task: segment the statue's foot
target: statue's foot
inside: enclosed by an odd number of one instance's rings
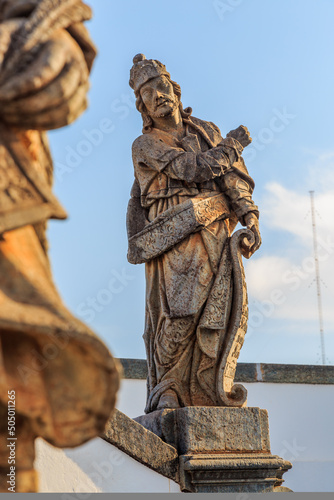
[[[179,408],[180,406],[177,395],[176,394],[173,390],[169,389],[163,393],[159,400],[159,403],[156,410],[160,410],[168,408],[171,409]]]

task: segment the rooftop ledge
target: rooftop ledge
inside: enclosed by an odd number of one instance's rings
[[[334,365],[312,365],[278,364],[254,363],[238,363],[236,373],[235,382],[251,383],[258,382],[270,383],[324,384],[334,384]],[[123,367],[123,379],[129,379],[144,380],[147,376],[147,365],[146,360],[138,359],[134,359],[120,358],[119,360]]]

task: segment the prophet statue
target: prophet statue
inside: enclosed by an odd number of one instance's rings
[[[183,108],[181,101],[181,88],[170,76],[164,64],[157,60],[147,60],[143,53],[134,57],[129,83],[135,94],[137,110],[142,114],[144,132],[133,142],[132,153],[135,178],[128,207],[127,226],[129,243],[128,260],[134,264],[145,263],[146,275],[146,306],[144,340],[146,348],[148,369],[146,414],[163,409],[190,406],[246,406],[247,392],[243,385],[233,383],[237,361],[247,328],[248,307],[242,256],[249,258],[260,247],[259,211],[252,198],[254,183],[248,172],[242,156],[243,150],[251,141],[247,127],[241,126],[229,132],[224,139],[216,124],[192,116],[192,108]],[[238,222],[244,227],[234,232]]]

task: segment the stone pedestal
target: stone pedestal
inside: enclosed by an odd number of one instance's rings
[[[134,419],[139,423],[175,448],[179,455],[179,479],[181,490],[191,492],[269,492],[289,490],[281,487],[283,481],[282,477],[285,472],[292,467],[291,463],[271,454],[270,449],[268,411],[257,408],[197,407],[187,407],[173,410],[169,409],[154,412]]]

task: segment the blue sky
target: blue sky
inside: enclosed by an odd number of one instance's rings
[[[256,183],[254,198],[260,207],[263,244],[258,253],[245,265],[248,282],[250,310],[250,326],[240,358],[243,362],[320,363],[320,342],[314,272],[309,190],[315,190],[325,333],[326,363],[334,364],[334,311],[332,306],[334,289],[334,234],[332,218],[334,203],[334,130],[332,124],[334,73],[331,57],[334,46],[334,3],[330,0],[282,0],[269,2],[265,0],[186,0],[175,2],[91,0],[95,15],[88,27],[100,51],[92,72],[89,110],[72,126],[49,134],[55,165],[55,192],[70,214],[67,222],[51,221],[49,228],[52,264],[56,283],[67,305],[101,336],[117,357],[145,358],[143,339],[145,294],[144,267],[127,264],[126,209],[133,178],[131,143],[141,132],[141,118],[134,106],[134,99],[128,81],[133,56],[140,52],[165,63],[173,79],[181,85],[183,105],[192,107],[194,116],[217,123],[224,134],[241,124],[248,126],[254,141],[245,153],[246,163]]]

